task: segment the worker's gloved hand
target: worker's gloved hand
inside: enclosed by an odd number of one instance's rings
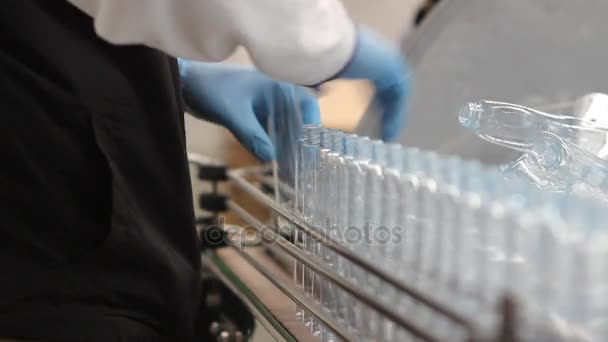
[[[301,111],[303,124],[320,124],[320,111],[316,97],[304,88],[287,83],[275,81],[253,69],[241,66],[219,63],[202,63],[183,60],[179,60],[180,72],[183,88],[184,99],[190,113],[199,118],[213,122],[225,127],[233,133],[239,142],[260,160],[265,161],[274,159],[274,149],[266,130],[268,118],[272,115],[285,115],[295,117]]]
[[[367,79],[372,82],[375,87],[374,105],[379,106],[382,113],[381,128],[383,140],[392,140],[397,137],[405,122],[406,101],[409,91],[409,72],[406,64],[399,51],[395,46],[372,31],[364,27],[359,27],[357,45],[352,59],[346,67],[335,78]]]

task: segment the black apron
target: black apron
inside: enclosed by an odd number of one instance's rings
[[[192,197],[186,150],[181,94],[176,61],[161,52],[141,46],[112,46],[96,36],[91,18],[63,0],[3,0],[0,9],[0,337],[77,341],[153,340],[158,334],[175,341],[191,339],[200,293],[200,259],[194,227]]]

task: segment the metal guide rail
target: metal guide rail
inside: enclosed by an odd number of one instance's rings
[[[352,332],[338,319],[334,318],[318,303],[299,289],[293,280],[285,277],[290,271],[278,272],[276,267],[269,267],[267,263],[260,261],[258,249],[265,248],[288,264],[298,262],[329,281],[359,303],[373,310],[379,315],[418,340],[427,341],[441,341],[431,327],[423,327],[407,314],[396,309],[393,303],[379,300],[374,294],[343,276],[296,246],[292,234],[287,234],[276,225],[269,225],[261,221],[235,201],[227,197],[223,206],[211,206],[215,216],[223,209],[229,210],[248,224],[246,233],[242,227],[220,225],[226,243],[224,248],[231,249],[233,255],[237,255],[270,284],[292,302],[293,318],[296,313],[295,308],[299,307],[332,332],[340,340],[357,340]],[[269,193],[273,191],[268,168],[260,167],[226,170],[225,178],[220,172],[209,177],[201,177],[205,172],[220,167],[205,158],[195,154],[189,154],[190,163],[199,168],[199,179],[213,181],[213,196],[220,197],[216,181],[226,181],[272,212],[279,219],[289,223],[290,227],[313,239],[380,282],[388,285],[401,296],[424,308],[456,332],[455,336],[465,341],[517,341],[517,302],[506,293],[496,314],[500,319],[499,327],[493,332],[481,332],[475,322],[444,305],[427,293],[422,293],[411,285],[380,269],[322,233],[322,230],[310,225],[274,199]],[[218,255],[217,250],[208,250],[203,253],[203,263],[234,291],[260,323],[278,340],[321,340],[313,337],[295,334],[273,313],[268,304],[241,282]],[[242,238],[252,234],[262,237],[262,247],[252,247]],[[202,220],[208,222],[214,222],[210,217]],[[278,189],[275,191],[288,191],[289,189]]]

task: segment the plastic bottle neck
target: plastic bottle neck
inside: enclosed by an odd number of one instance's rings
[[[385,144],[381,141],[372,141],[371,144],[372,145],[371,150],[371,162],[378,165],[386,165],[386,148]]]
[[[314,145],[320,145],[321,139],[321,133],[323,129],[322,127],[318,126],[310,126],[306,131],[306,137],[305,135],[306,140],[305,140],[307,144]]]
[[[387,159],[386,166],[389,168],[396,170],[401,170],[403,163],[403,148],[398,144],[386,144],[385,146],[387,151],[386,158]]]
[[[541,131],[545,131],[564,134],[563,138],[567,140],[575,139],[579,136],[598,136],[598,132],[601,128],[596,127],[593,123],[573,116],[551,114],[523,106],[514,104],[494,101],[483,100],[476,102],[469,102],[462,107],[459,114],[459,121],[462,126],[472,131],[481,138],[495,144],[522,151],[526,149],[528,144],[527,140],[531,134]]]
[[[359,161],[367,161],[371,160],[372,156],[372,144],[369,138],[365,137],[359,137],[356,139],[355,152],[355,158]]]
[[[337,153],[343,154],[345,150],[345,136],[343,132],[339,131],[333,131],[331,135],[331,141],[332,139],[331,147],[332,151],[336,152]]]
[[[421,169],[420,165],[421,151],[418,149],[405,149],[403,155],[403,172],[410,174],[414,174],[418,173]]]
[[[319,145],[321,149],[330,149],[332,144],[332,135],[331,137],[332,131],[329,129],[325,128],[320,131],[319,138]]]
[[[344,156],[349,158],[353,158],[355,155],[355,147],[358,136],[356,135],[352,135],[352,134],[344,137]]]

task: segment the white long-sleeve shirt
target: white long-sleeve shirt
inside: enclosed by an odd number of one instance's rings
[[[310,85],[324,81],[338,73],[350,59],[355,46],[356,36],[355,27],[339,0],[67,0],[93,18],[96,31],[100,37],[114,44],[140,44],[161,50],[175,57],[193,60],[215,62],[228,58],[238,46],[243,46],[248,52],[257,68],[273,78],[299,84]]]

